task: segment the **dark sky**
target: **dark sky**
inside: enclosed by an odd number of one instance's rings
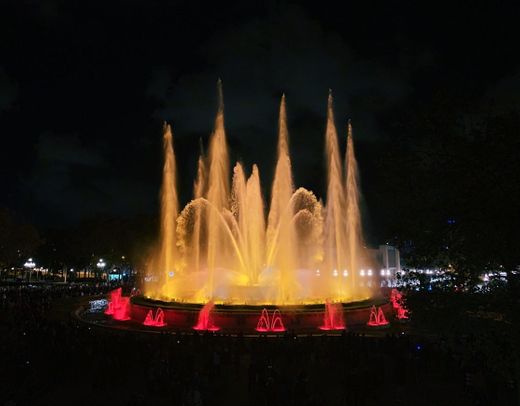
[[[483,98],[493,95],[499,102],[517,103],[520,95],[520,58],[516,41],[520,36],[517,9],[496,1],[483,5],[441,7],[437,1],[430,7],[403,2],[353,2],[340,9],[322,2],[294,3],[267,1],[255,6],[243,1],[223,5],[218,2],[135,0],[116,1],[1,1],[0,5],[0,131],[3,137],[0,152],[0,206],[10,207],[26,219],[42,226],[71,224],[94,214],[125,216],[156,213],[160,178],[161,154],[161,122],[166,119],[173,124],[183,200],[189,199],[200,137],[207,146],[216,105],[215,84],[219,77],[223,79],[226,110],[226,125],[232,158],[259,164],[265,193],[270,182],[275,152],[277,108],[282,91],[287,97],[296,184],[311,188],[321,195],[323,188],[323,152],[326,99],[329,87],[334,89],[337,125],[343,137],[347,118],[353,121],[366,202],[370,212],[372,165],[376,146],[392,139],[388,116],[397,112],[401,117],[418,102],[429,99],[438,88],[447,89],[450,95]]]

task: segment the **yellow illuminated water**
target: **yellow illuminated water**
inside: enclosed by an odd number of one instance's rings
[[[269,207],[267,208],[262,195],[259,168],[255,165],[249,170],[236,162],[231,175],[224,123],[224,109],[221,84],[219,83],[219,105],[207,157],[201,153],[193,189],[193,200],[179,212],[176,184],[176,171],[171,128],[167,124],[164,128],[164,166],[161,193],[161,223],[159,240],[153,256],[149,259],[144,291],[146,296],[163,300],[200,303],[253,304],[303,304],[360,300],[370,296],[370,284],[358,283],[360,267],[367,263],[367,254],[363,244],[359,200],[360,196],[357,166],[354,151],[351,125],[348,123],[346,157],[343,163],[334,119],[332,95],[329,94],[325,138],[327,196],[325,205],[309,190],[294,187],[291,165],[285,95],[281,98],[279,115],[277,157]]]

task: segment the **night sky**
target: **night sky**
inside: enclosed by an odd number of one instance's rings
[[[329,87],[333,90],[337,123],[343,146],[347,119],[352,119],[359,160],[368,225],[376,230],[378,220],[388,214],[382,211],[380,153],[394,141],[416,107],[443,91],[446,100],[452,102],[462,117],[466,112],[462,100],[475,100],[518,110],[520,98],[520,56],[515,39],[520,38],[519,9],[489,1],[487,6],[474,5],[441,7],[437,2],[430,7],[404,2],[386,2],[376,7],[370,2],[352,2],[342,10],[321,2],[289,3],[270,0],[254,6],[243,1],[231,4],[179,1],[130,0],[120,1],[2,1],[0,11],[0,128],[2,143],[0,150],[0,206],[9,207],[25,220],[42,227],[71,225],[96,214],[126,217],[157,214],[161,161],[161,131],[163,119],[173,124],[182,202],[189,200],[201,138],[205,147],[212,129],[216,103],[216,81],[223,79],[227,134],[233,160],[241,160],[248,166],[258,162],[265,195],[269,192],[275,154],[278,103],[283,91],[287,97],[291,146],[296,184],[313,189],[321,198],[324,188],[323,154],[326,102]],[[397,166],[404,156],[392,156]]]

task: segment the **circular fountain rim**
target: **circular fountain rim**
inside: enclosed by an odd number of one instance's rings
[[[335,314],[339,310],[338,304],[329,306],[325,303],[318,304],[278,306],[274,305],[219,305],[192,303],[164,302],[140,296],[133,296],[126,301],[130,318],[120,319],[108,315],[106,311],[90,313],[85,303],[75,310],[75,315],[79,320],[96,326],[120,330],[142,332],[194,334],[208,332],[221,334],[246,336],[279,335],[287,332],[300,335],[342,334],[345,330],[352,331],[373,332],[376,328],[366,326],[375,308],[383,308],[387,318],[392,317],[393,311],[391,303],[387,298],[379,296],[356,302],[341,304],[340,328],[326,328],[328,322],[337,321]],[[156,321],[160,318],[161,325],[146,324],[148,319]],[[207,328],[198,328],[199,324],[205,323]],[[276,329],[269,323],[278,323]],[[267,327],[260,323],[267,322]],[[389,328],[388,322],[384,328]]]
[[[278,304],[215,304],[214,311],[234,312],[260,311],[263,309],[282,309],[286,311],[305,312],[322,311],[326,301],[319,303],[297,304],[276,305]],[[188,311],[198,311],[204,307],[204,303],[170,301],[166,301],[150,298],[143,295],[138,295],[131,297],[132,304],[153,308],[159,307],[165,309],[172,309]],[[388,302],[388,299],[378,296],[349,302],[341,302],[343,309],[348,310],[364,309],[373,305],[379,306]]]

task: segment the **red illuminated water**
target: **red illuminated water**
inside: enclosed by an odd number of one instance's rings
[[[385,316],[381,307],[378,308],[377,317],[377,321],[378,325],[386,325],[390,323],[387,321]]]
[[[110,297],[108,306],[106,310],[105,309],[105,314],[112,315],[113,319],[121,321],[130,320],[130,297],[122,297],[122,288],[118,288],[108,293]]]
[[[153,311],[151,310],[149,310],[146,317],[145,318],[144,322],[143,320],[143,325],[148,326],[154,326],[154,322]]]
[[[110,315],[114,315],[117,308],[118,309],[119,308],[122,294],[122,288],[118,288],[109,292],[109,297],[110,297],[107,309],[105,310],[105,314]]]
[[[395,288],[391,290],[390,299],[390,300],[392,303],[394,309],[396,309],[400,307],[400,301],[402,297],[402,294]]]
[[[402,299],[403,295],[396,289],[392,289],[390,297],[390,302],[391,300],[394,310],[396,311],[397,317],[400,320],[404,320],[408,319],[408,311],[404,305],[403,306]]]
[[[162,327],[167,325],[164,321],[164,313],[162,309],[158,308],[156,312],[156,314],[154,318],[153,315],[153,311],[151,310],[150,309],[143,323],[143,325],[156,327]]]
[[[217,331],[221,329],[214,325],[212,314],[212,311],[214,307],[214,303],[211,301],[206,303],[199,313],[197,325],[193,327],[194,330],[201,331]]]
[[[256,331],[261,332],[266,332],[270,331],[270,327],[269,316],[267,309],[264,308],[261,313],[261,315],[259,319],[257,324]]]
[[[366,324],[369,326],[375,327],[376,326],[385,326],[389,324],[389,322],[387,321],[385,316],[381,307],[377,308],[377,311],[375,306],[372,306],[368,323]]]
[[[324,330],[341,330],[345,329],[345,326],[343,314],[343,308],[341,303],[330,303],[328,300],[325,305],[325,310],[323,324],[319,329]]]
[[[119,305],[114,307],[114,311],[113,318],[114,320],[125,321],[130,319],[130,298],[128,297],[121,297],[119,300]]]
[[[109,302],[107,308],[104,313],[107,315],[113,315],[114,313],[114,306],[113,302]]]
[[[277,309],[273,312],[270,318],[268,311],[264,308],[259,319],[257,324],[256,331],[261,332],[282,332],[286,331],[282,320],[280,311]]]
[[[408,310],[401,306],[397,309],[397,318],[401,320],[408,319]]]
[[[276,332],[283,332],[286,330],[283,324],[280,311],[277,308],[273,313],[271,323],[271,331]]]

